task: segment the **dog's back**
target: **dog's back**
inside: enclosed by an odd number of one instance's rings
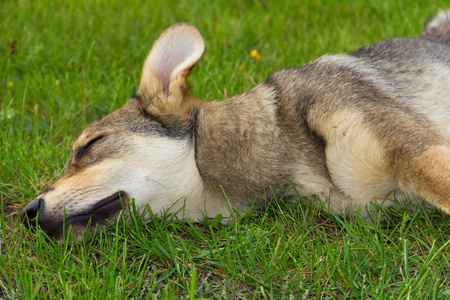
[[[294,182],[300,186],[308,185],[309,178],[316,178],[321,172],[324,179],[313,193],[326,196],[328,189],[330,194],[330,204],[334,211],[347,211],[359,205],[368,203],[376,198],[383,199],[394,191],[397,199],[401,201],[406,198],[424,198],[445,211],[450,213],[450,31],[449,11],[440,14],[428,23],[423,34],[413,39],[392,39],[364,47],[348,55],[324,56],[299,69],[287,69],[276,72],[266,82],[273,86],[279,95],[281,127],[291,128],[297,119],[309,127],[309,144],[324,145],[313,150],[324,153],[312,164],[308,163],[314,155],[304,155],[309,161],[299,161],[293,166]],[[300,141],[294,132],[291,141]],[[300,145],[306,142],[301,140],[298,149],[304,150]]]

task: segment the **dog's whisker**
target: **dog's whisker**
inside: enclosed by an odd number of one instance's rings
[[[155,180],[150,179],[146,178],[147,181],[150,181],[155,183],[159,185],[165,189],[167,191],[169,191],[163,184]]]

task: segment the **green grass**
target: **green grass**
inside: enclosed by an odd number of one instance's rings
[[[446,0],[364,1],[360,0],[344,2],[334,0],[294,1],[130,1],[108,0],[21,1],[5,0],[0,2],[0,165],[1,234],[0,281],[0,298],[22,299],[45,298],[105,299],[109,298],[160,299],[200,298],[289,299],[323,298],[386,299],[445,299],[450,297],[450,218],[439,212],[419,210],[410,214],[400,207],[386,212],[387,220],[368,223],[358,216],[351,221],[326,214],[311,201],[292,205],[293,199],[278,199],[260,212],[249,212],[237,222],[226,226],[154,219],[148,226],[137,216],[131,226],[122,221],[109,227],[89,242],[77,243],[70,240],[57,244],[47,240],[41,232],[31,233],[18,223],[20,207],[36,196],[61,175],[72,142],[88,123],[121,106],[128,97],[136,91],[143,61],[155,38],[167,27],[176,22],[194,23],[203,34],[207,47],[206,53],[189,78],[192,94],[207,99],[219,99],[245,90],[268,77],[276,69],[285,66],[299,66],[326,53],[342,53],[379,40],[400,36],[410,37],[419,34],[427,18],[449,5]],[[250,58],[251,49],[257,49],[263,55],[260,61]]]

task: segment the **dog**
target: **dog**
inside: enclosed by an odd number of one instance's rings
[[[128,201],[133,200],[141,213],[147,206],[157,217],[167,214],[200,222],[221,214],[223,223],[229,222],[235,209],[244,210],[265,204],[267,191],[272,190],[276,197],[292,195],[296,189],[300,195],[320,198],[336,214],[370,213],[370,203],[380,203],[384,207],[392,206],[395,200],[401,203],[408,199],[423,201],[450,215],[450,9],[439,13],[427,23],[422,34],[414,38],[397,38],[369,45],[346,55],[326,55],[297,69],[281,69],[250,90],[220,101],[203,102],[189,94],[186,87],[186,78],[203,54],[205,46],[202,36],[193,25],[182,23],[171,26],[157,39],[145,61],[138,91],[119,109],[87,126],[75,142],[61,178],[23,208],[21,219],[29,227],[38,227],[57,240],[71,227],[78,240],[83,239],[88,222],[91,226],[88,234],[116,220],[121,212],[129,215]]]

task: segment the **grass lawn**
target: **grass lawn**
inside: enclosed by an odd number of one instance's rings
[[[130,226],[122,221],[108,228],[89,242],[79,243],[68,241],[58,244],[45,239],[42,233],[33,234],[17,222],[20,207],[35,197],[62,174],[71,144],[87,124],[119,107],[137,90],[142,64],[153,42],[166,27],[177,22],[190,22],[198,27],[206,40],[206,53],[189,78],[192,94],[205,99],[220,99],[243,91],[262,81],[279,67],[300,66],[326,53],[344,53],[373,42],[394,37],[412,37],[420,33],[428,17],[449,6],[448,0],[371,1],[367,0],[342,1],[332,0],[281,1],[169,0],[160,1],[80,0],[43,1],[3,0],[0,4],[0,182],[1,215],[0,298],[13,299],[182,299],[337,299],[450,299],[450,218],[442,213],[423,209],[408,213],[400,207],[384,212],[387,221],[367,223],[360,217],[350,220],[325,213],[310,200],[291,205],[297,199],[276,199],[259,213],[249,212],[237,222],[226,226],[154,219],[149,225],[143,225],[138,216]],[[261,55],[260,59],[253,58],[250,54],[255,48]]]

